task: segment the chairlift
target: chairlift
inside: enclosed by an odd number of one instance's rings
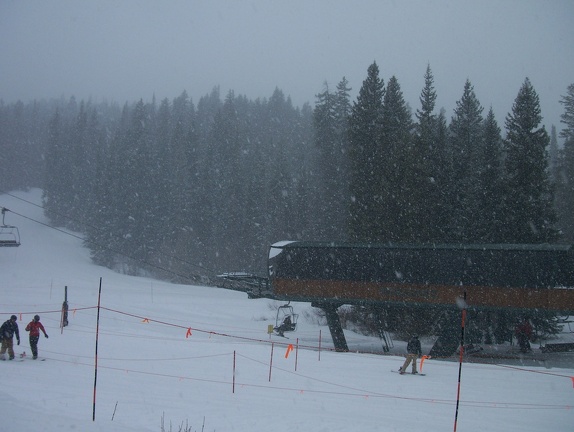
[[[20,246],[20,236],[19,231],[17,227],[5,224],[5,215],[8,210],[2,206],[1,210],[2,216],[2,225],[0,225],[0,247],[15,247]]]
[[[277,311],[276,320],[274,331],[280,336],[284,336],[284,332],[292,332],[296,330],[297,326],[298,314],[294,313],[293,307],[292,307],[289,302],[286,304],[278,307]]]

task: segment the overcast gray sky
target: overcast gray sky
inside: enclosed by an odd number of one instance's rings
[[[299,107],[306,102],[313,104],[325,81],[334,89],[344,75],[349,82],[354,100],[372,62],[376,60],[385,84],[392,75],[397,76],[407,102],[416,110],[427,63],[433,71],[438,98],[436,108],[445,107],[449,120],[469,78],[485,111],[492,105],[501,127],[525,78],[529,77],[540,97],[544,124],[562,129],[560,97],[574,80],[574,0],[362,0],[358,1],[320,0],[164,0],[0,0],[0,99],[9,102],[58,97],[114,101],[119,103],[176,97],[185,89],[195,102],[218,84],[224,97],[229,89],[253,99],[270,97],[277,86]]]

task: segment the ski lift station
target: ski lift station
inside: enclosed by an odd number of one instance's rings
[[[307,302],[324,310],[335,348],[340,351],[348,350],[337,312],[339,306],[374,304],[384,307],[394,304],[408,304],[434,308],[438,311],[468,307],[497,309],[510,308],[524,310],[545,310],[564,315],[574,314],[574,251],[571,245],[527,244],[443,245],[417,245],[298,242],[283,241],[274,244],[269,248],[268,275],[264,278],[244,273],[226,273],[219,276],[224,280],[223,287],[245,291],[252,298],[267,298],[283,301]],[[445,334],[439,335],[441,352],[430,352],[436,355],[449,355],[457,349],[459,324],[444,323]]]

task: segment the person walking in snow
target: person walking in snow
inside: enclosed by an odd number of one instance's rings
[[[404,374],[408,366],[412,361],[412,374],[417,374],[417,358],[422,355],[421,343],[417,335],[413,335],[409,341],[407,345],[407,354],[406,359],[403,365],[399,370],[399,374]]]
[[[33,320],[26,326],[25,330],[29,332],[29,341],[31,350],[33,355],[33,359],[37,359],[38,355],[38,343],[40,336],[40,331],[42,331],[45,337],[48,338],[48,336],[44,328],[44,327],[40,321],[40,315],[35,315]]]
[[[521,352],[526,353],[531,351],[530,340],[532,339],[533,331],[532,326],[528,317],[524,317],[522,322],[518,323],[515,328],[515,335],[517,339]]]
[[[2,338],[2,342],[0,352],[0,359],[5,361],[5,354],[8,350],[9,360],[13,360],[15,356],[13,346],[13,338],[15,334],[17,340],[17,344],[20,345],[20,340],[18,324],[16,315],[12,315],[10,319],[4,322],[0,328],[0,337]]]

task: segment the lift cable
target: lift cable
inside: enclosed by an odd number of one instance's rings
[[[125,253],[121,252],[87,239],[86,238],[61,228],[55,227],[17,212],[10,210],[10,212],[23,218],[83,241],[83,242],[92,244],[110,252],[120,255],[135,261],[187,280],[196,281],[201,279],[205,275],[195,274],[191,276],[182,274],[165,268],[161,266],[142,259],[136,258]],[[46,210],[42,205],[37,204],[4,191],[0,190],[0,193],[10,196],[40,208],[47,213],[52,213],[85,226],[89,226],[93,228],[101,231],[102,229],[80,221],[61,213]],[[165,256],[179,261],[190,266],[198,268],[212,275],[216,275],[218,273],[202,266],[188,262],[176,256],[165,254]]]

